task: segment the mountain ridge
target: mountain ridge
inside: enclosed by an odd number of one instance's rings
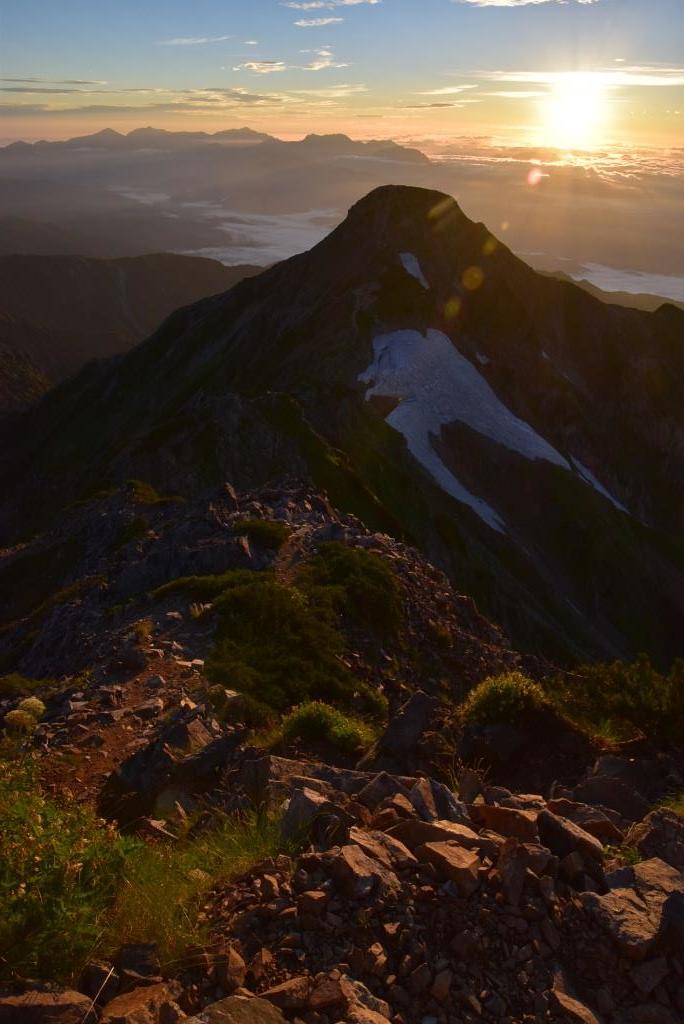
[[[301,254],[218,296],[176,313],[132,354],[84,371],[54,393],[23,421],[23,451],[3,461],[2,478],[17,482],[31,463],[33,480],[45,475],[38,492],[20,487],[15,505],[0,508],[3,533],[11,539],[16,508],[49,507],[56,478],[62,498],[72,500],[135,475],[164,490],[190,494],[228,478],[242,488],[268,482],[293,462],[303,465],[345,511],[357,511],[356,503],[411,538],[524,647],[584,657],[630,655],[643,648],[664,662],[680,651],[682,554],[675,537],[681,452],[670,438],[681,435],[682,354],[677,343],[682,320],[678,311],[651,314],[604,305],[574,285],[543,278],[462,213],[453,199],[441,193],[388,185],[355,204],[346,220],[310,253]],[[489,408],[520,437],[532,431],[557,453],[557,460],[540,459],[450,408],[437,433],[427,427],[428,450],[465,489],[496,509],[507,529],[499,536],[466,505],[447,495],[391,422],[392,412],[367,399],[361,377],[373,365],[373,340],[406,330],[425,340],[429,329],[438,333],[468,365]],[[405,268],[402,256],[412,255],[426,282]],[[615,435],[625,442],[616,452]]]

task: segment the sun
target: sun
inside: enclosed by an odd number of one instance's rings
[[[593,148],[601,143],[608,117],[609,107],[606,83],[600,75],[580,72],[559,73],[552,82],[550,94],[541,104],[542,130],[544,144],[567,151],[577,149]]]

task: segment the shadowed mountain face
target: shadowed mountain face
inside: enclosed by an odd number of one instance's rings
[[[493,238],[484,225],[469,221],[449,196],[420,189],[384,186],[357,203],[343,224],[313,250],[171,316],[149,340],[130,353],[87,368],[46,397],[37,408],[6,426],[21,443],[3,444],[0,493],[0,542],[7,544],[51,525],[68,540],[68,504],[133,478],[148,480],[162,492],[194,495],[227,479],[247,488],[290,473],[308,473],[338,506],[377,527],[415,542],[511,633],[517,645],[563,657],[607,657],[647,650],[661,663],[684,651],[684,551],[680,539],[684,496],[684,313],[668,305],[653,313],[605,305],[574,285],[537,274]],[[69,584],[68,564],[59,582]]]
[[[0,257],[0,340],[5,368],[0,386],[0,410],[14,409],[44,391],[47,382],[58,382],[76,371],[87,361],[127,350],[147,336],[172,310],[228,288],[258,269],[250,267],[226,267],[213,260],[164,254],[105,261],[74,256],[17,255]],[[27,372],[32,382],[24,389],[9,385],[20,373],[23,378]],[[36,391],[39,377],[44,381]]]

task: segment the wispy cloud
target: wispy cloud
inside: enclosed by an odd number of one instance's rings
[[[343,69],[349,67],[349,64],[336,61],[331,50],[327,48],[303,50],[302,53],[314,55],[308,63],[295,65],[281,60],[274,60],[246,61],[234,67],[233,71],[245,71],[260,74],[267,74],[291,70],[304,71],[318,71],[330,69]]]
[[[652,64],[627,66],[621,64],[620,68],[601,68],[585,70],[559,71],[532,70],[528,71],[508,71],[500,70],[478,73],[477,77],[490,81],[553,86],[560,83],[576,80],[590,81],[599,86],[608,87],[633,86],[646,87],[680,87],[684,85],[684,67],[673,67]]]
[[[341,23],[344,19],[340,17],[319,17],[321,18],[299,19],[294,24],[298,27],[306,28],[313,27],[322,27],[337,23]]]
[[[445,96],[458,94],[477,87],[475,84],[463,84],[458,86],[451,86],[418,92],[416,95],[429,96]]]
[[[600,2],[600,0],[451,0],[452,3],[464,4],[477,7],[515,8],[533,5],[549,4],[566,5],[569,3],[575,3],[579,5],[589,5]]]
[[[102,86],[107,84],[107,81],[72,79],[65,79],[57,80],[47,79],[35,76],[23,78],[0,77],[0,82],[19,84],[35,84],[40,83],[48,85],[87,86],[87,85]]]
[[[332,10],[343,7],[351,7],[365,5],[376,5],[382,2],[382,0],[287,0],[281,5],[291,9],[304,11],[313,10]]]
[[[232,35],[222,35],[210,37],[205,36],[183,37],[177,37],[165,40],[158,41],[156,45],[169,46],[191,46],[222,42],[231,39]]]

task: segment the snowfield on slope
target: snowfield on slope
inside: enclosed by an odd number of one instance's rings
[[[402,252],[400,256],[401,263],[405,270],[421,284],[423,288],[427,290],[430,286],[422,270],[419,260],[413,253],[407,252]]]
[[[403,435],[410,451],[445,491],[469,506],[493,529],[504,533],[506,525],[496,511],[484,501],[467,490],[444,463],[432,445],[432,436],[439,436],[443,426],[457,421],[530,460],[543,459],[575,474],[575,468],[527,423],[516,416],[506,407],[474,365],[459,352],[446,335],[431,328],[424,335],[415,329],[396,331],[378,336],[373,343],[374,358],[372,363],[357,379],[369,385],[365,396],[367,400],[374,395],[399,398],[399,404],[386,418],[386,422]],[[583,466],[579,477],[597,490],[624,512],[623,508]]]

